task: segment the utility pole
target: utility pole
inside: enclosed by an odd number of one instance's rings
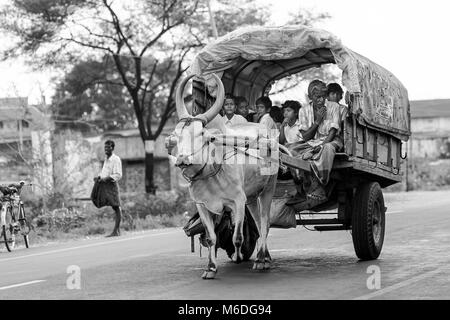
[[[20,119],[18,121],[19,137],[19,149],[21,153],[23,149],[23,126],[22,121],[24,120]]]
[[[212,12],[210,0],[207,0],[207,3],[210,17],[210,21],[214,38],[217,39],[218,37],[218,33],[214,17]]]

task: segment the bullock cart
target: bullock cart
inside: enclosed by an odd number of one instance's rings
[[[193,83],[194,109],[203,112],[211,103],[205,75],[212,73],[220,75],[226,92],[238,96],[244,96],[252,106],[258,97],[269,94],[271,87],[277,80],[328,64],[335,64],[340,69],[341,81],[346,92],[346,101],[348,112],[342,124],[343,147],[336,155],[327,189],[327,201],[306,211],[296,210],[296,205],[290,206],[295,210],[286,224],[272,223],[271,227],[290,228],[298,225],[309,226],[319,231],[351,230],[354,247],[357,257],[362,260],[377,259],[382,249],[386,222],[385,217],[386,209],[382,189],[402,181],[402,164],[407,155],[402,152],[402,143],[407,141],[410,135],[410,110],[407,90],[393,74],[375,63],[344,46],[339,39],[327,31],[301,26],[279,28],[252,27],[237,30],[218,39],[201,50],[190,67],[190,72],[198,76]],[[294,157],[287,152],[280,154],[280,163],[292,169],[310,171],[310,162]],[[278,180],[274,200],[291,196],[297,191],[293,180]],[[255,236],[249,237],[248,224],[243,232],[250,250],[254,247]]]

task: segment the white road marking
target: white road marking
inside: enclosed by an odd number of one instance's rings
[[[412,284],[420,281],[430,277],[436,274],[443,272],[444,268],[440,268],[435,270],[427,272],[409,279],[376,291],[372,293],[355,298],[353,299],[356,300],[366,300],[377,297]]]
[[[401,210],[398,210],[396,211],[390,211],[386,212],[386,214],[401,213],[405,211]]]
[[[23,283],[12,285],[8,286],[0,287],[0,290],[5,290],[13,288],[20,287],[37,283],[45,282],[47,280],[33,280],[35,281],[31,281]]]
[[[122,239],[106,241],[102,242],[80,246],[73,247],[61,249],[32,254],[16,257],[1,259],[0,258],[0,262],[11,261],[33,257],[57,253],[69,251],[86,248],[99,246],[118,243],[127,241],[134,240],[163,235],[173,234],[179,232],[177,229],[176,231],[160,233],[153,234],[140,236],[136,237]]]

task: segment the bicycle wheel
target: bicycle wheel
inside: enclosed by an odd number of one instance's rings
[[[14,228],[12,224],[12,215],[11,208],[8,208],[7,212],[6,213],[6,221],[5,225],[2,226],[2,234],[5,245],[8,251],[11,252],[12,250],[15,246],[15,235]]]
[[[21,235],[23,236],[26,248],[29,248],[29,237],[28,235],[30,231],[30,227],[29,223],[26,218],[25,212],[23,204],[21,204],[19,208],[19,223]]]

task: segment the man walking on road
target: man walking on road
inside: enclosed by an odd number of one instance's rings
[[[118,182],[122,177],[122,168],[121,159],[115,154],[113,152],[115,144],[112,140],[107,140],[104,147],[106,157],[100,175],[94,178],[95,183],[92,191],[91,198],[97,208],[100,208],[104,206],[111,206],[115,213],[115,224],[114,229],[111,234],[106,237],[120,236],[120,225],[122,213],[121,209]]]

